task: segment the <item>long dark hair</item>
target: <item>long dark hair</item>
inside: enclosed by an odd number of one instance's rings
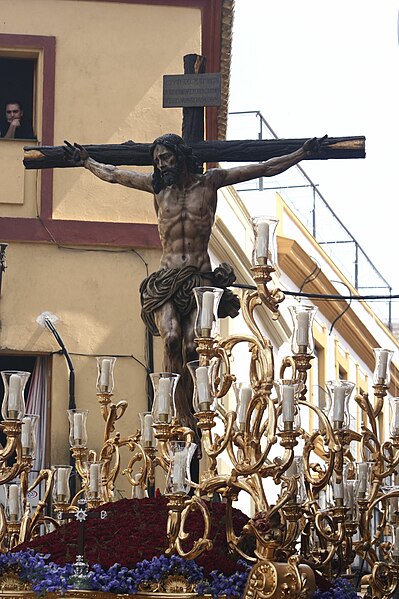
[[[186,144],[180,136],[176,134],[169,133],[161,136],[154,140],[153,144],[151,146],[150,151],[152,158],[157,145],[162,145],[171,150],[176,157],[178,169],[183,164],[185,164],[188,172],[195,174],[203,174],[203,169],[202,164],[192,152],[192,148]],[[152,178],[152,183],[155,195],[163,189],[164,184],[159,170],[153,162],[154,168],[154,172]]]

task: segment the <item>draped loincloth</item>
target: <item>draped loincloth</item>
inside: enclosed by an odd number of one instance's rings
[[[205,279],[208,283],[224,290],[218,309],[218,316],[222,318],[229,316],[234,317],[238,315],[240,304],[238,297],[226,288],[234,282],[236,277],[233,269],[228,263],[222,263],[212,272],[200,272],[195,266],[189,266],[173,269],[163,269],[155,272],[148,276],[140,285],[140,295],[142,308],[141,317],[152,334],[158,336],[159,332],[155,322],[154,313],[162,307],[166,302],[173,302],[179,314],[184,317],[191,313],[196,308],[196,304],[193,289],[202,286]]]

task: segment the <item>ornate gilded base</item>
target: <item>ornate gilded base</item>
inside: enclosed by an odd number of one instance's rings
[[[37,595],[31,588],[30,584],[22,582],[17,574],[11,573],[0,576],[0,599],[37,599]],[[160,592],[140,591],[135,595],[130,595],[130,599],[205,599],[194,592],[178,592],[182,587],[182,583],[178,579],[182,578],[177,576],[175,577],[170,577],[169,586],[168,585],[169,592]],[[61,597],[67,599],[126,599],[127,595],[97,591],[85,590],[76,590],[67,590],[62,596],[61,593],[46,593],[42,599],[61,599]]]
[[[204,599],[206,598],[194,593],[186,592],[188,593],[166,593],[168,592],[163,593],[157,592],[155,593],[138,591],[135,595],[130,595],[110,593],[104,593],[96,591],[77,591],[69,590],[62,597],[66,597],[68,599],[128,599],[126,598],[132,599]],[[60,599],[62,595],[46,594],[44,599]],[[208,595],[206,599],[210,599]]]
[[[243,599],[270,599],[299,598],[303,599],[311,597],[316,588],[314,573],[310,567],[306,565],[298,565],[298,560],[297,556],[292,556],[287,563],[280,563],[267,560],[260,561],[254,566],[250,572],[243,596]]]
[[[33,592],[29,583],[25,583],[21,581],[17,573],[10,572],[8,573],[4,573],[0,578],[0,597],[7,599],[36,599],[37,597],[36,593]]]

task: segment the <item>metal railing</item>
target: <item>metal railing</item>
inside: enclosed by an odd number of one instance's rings
[[[257,191],[265,193],[278,191],[300,219],[303,224],[361,295],[374,295],[386,298],[373,302],[372,308],[390,330],[392,330],[393,316],[392,287],[375,266],[361,246],[333,210],[315,184],[299,164],[271,180],[263,178],[235,186],[238,192],[245,198],[245,192]],[[228,139],[243,139],[243,129],[247,139],[278,139],[277,135],[263,116],[260,111],[229,112]],[[234,123],[237,116],[241,122]]]

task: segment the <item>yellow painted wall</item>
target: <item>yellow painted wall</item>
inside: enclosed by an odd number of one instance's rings
[[[118,429],[125,434],[134,433],[138,425],[137,412],[146,410],[145,381],[146,377],[145,368],[138,362],[145,363],[145,327],[141,320],[138,287],[146,272],[144,263],[133,251],[68,249],[38,245],[11,243],[7,251],[7,267],[2,284],[0,348],[3,354],[10,351],[44,353],[58,352],[59,347],[51,332],[37,324],[36,318],[46,310],[59,317],[56,327],[72,358],[76,374],[76,402],[78,409],[90,409],[89,432],[90,446],[98,450],[102,433],[96,396],[96,355],[120,355],[116,363],[115,373],[116,387],[114,400],[128,399],[129,408]],[[53,356],[51,400],[51,439],[53,463],[64,463],[68,455],[68,431],[66,410],[68,403],[68,371],[64,357],[57,354]],[[139,251],[150,272],[157,269],[160,252],[153,250]],[[156,340],[155,346],[156,368],[161,369],[160,342]]]
[[[46,35],[56,36],[55,113],[55,145],[62,145],[64,138],[84,144],[120,143],[127,140],[150,142],[162,133],[181,131],[181,109],[162,109],[162,77],[166,74],[178,74],[183,72],[183,55],[200,52],[201,16],[199,9],[106,2],[88,2],[81,0],[35,0],[34,5],[28,0],[1,0],[2,32],[15,34]],[[54,218],[126,222],[155,222],[151,196],[121,187],[112,187],[97,180],[83,169],[65,170],[59,169],[54,172]],[[29,206],[4,204],[0,196],[0,216],[33,216],[37,213],[33,194],[29,194]],[[13,198],[21,194],[22,184],[16,189],[14,176],[2,189],[1,196]],[[1,141],[0,151],[5,159],[13,150],[7,142]]]
[[[2,33],[56,36],[55,99],[55,145],[61,145],[64,139],[85,143],[118,143],[131,139],[148,143],[163,132],[181,132],[181,109],[162,109],[162,75],[183,73],[183,55],[200,52],[201,13],[196,9],[73,0],[1,0]],[[140,250],[141,259],[134,251],[96,248],[62,248],[55,245],[17,243],[11,242],[7,251],[7,269],[4,275],[0,305],[0,353],[58,352],[59,348],[51,333],[36,324],[36,317],[44,311],[55,313],[60,319],[56,326],[73,360],[76,373],[76,407],[89,409],[89,445],[98,450],[101,444],[103,427],[95,393],[96,365],[94,354],[123,355],[116,363],[116,387],[114,400],[127,399],[130,406],[117,428],[124,434],[133,434],[139,426],[137,412],[146,410],[145,370],[139,362],[145,362],[145,328],[141,320],[138,288],[146,273],[145,262],[150,273],[158,269],[160,250]],[[152,196],[100,181],[83,169],[54,170],[54,218],[61,219],[125,222],[156,222]],[[24,171],[21,161],[24,142],[0,140],[0,166],[1,172],[0,216],[35,217],[38,213],[40,190],[40,173]],[[68,426],[65,412],[68,402],[67,366],[63,357],[55,353],[53,357],[51,392],[51,463],[65,463],[68,459]],[[155,339],[155,369],[161,370],[161,344]],[[39,71],[38,86],[42,84]]]

